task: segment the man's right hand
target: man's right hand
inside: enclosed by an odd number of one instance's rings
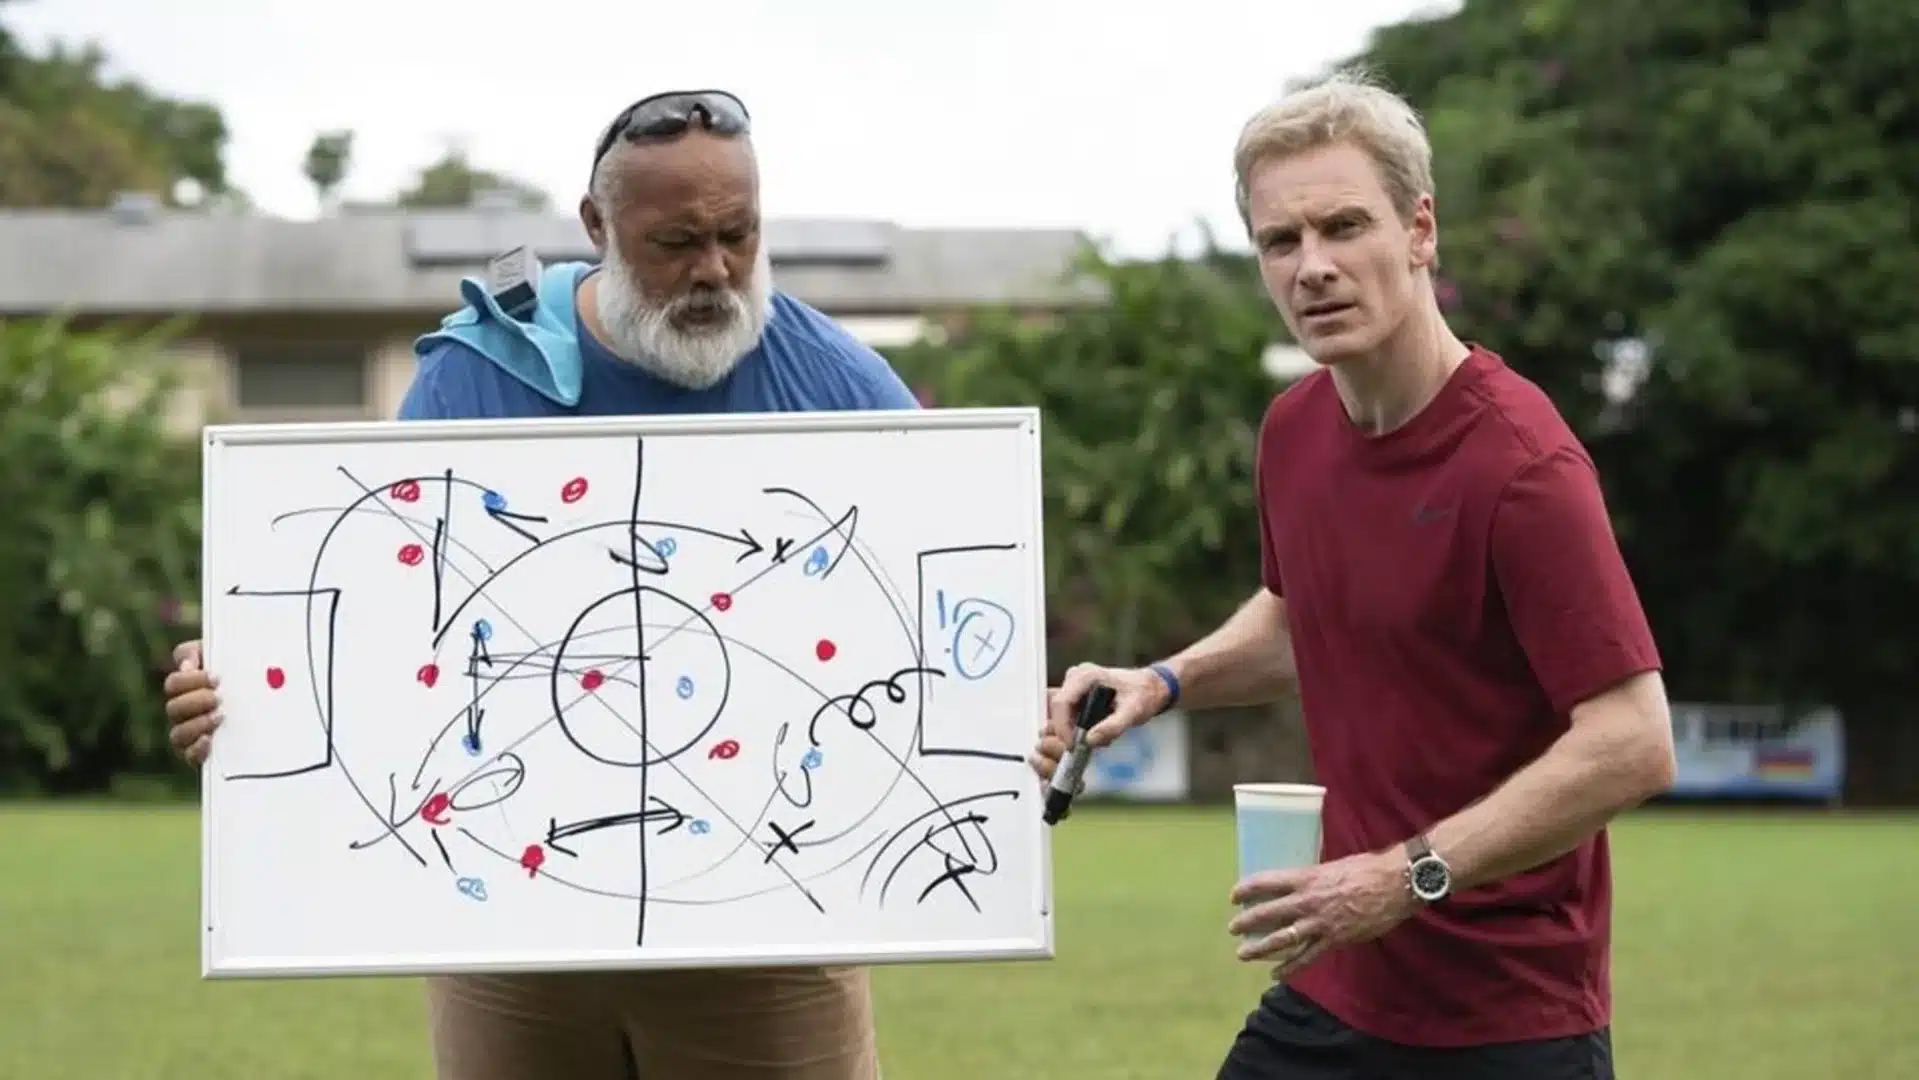
[[[204,764],[209,753],[212,734],[223,720],[217,711],[220,703],[216,691],[220,680],[202,669],[201,641],[193,640],[179,644],[172,653],[177,667],[165,678],[166,712],[170,726],[169,741],[175,751],[189,764],[197,768]]]
[[[1048,690],[1047,719],[1029,763],[1042,780],[1049,781],[1073,738],[1080,702],[1095,685],[1103,684],[1115,691],[1113,711],[1088,732],[1088,743],[1094,747],[1107,746],[1126,731],[1146,722],[1164,709],[1171,692],[1165,682],[1149,668],[1111,668],[1082,663],[1067,670],[1060,686]]]

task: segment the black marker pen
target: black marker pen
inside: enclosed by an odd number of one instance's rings
[[[1074,794],[1080,783],[1082,774],[1093,753],[1093,748],[1087,744],[1087,733],[1114,710],[1115,692],[1109,687],[1097,684],[1082,700],[1072,742],[1062,757],[1053,777],[1046,798],[1043,814],[1044,821],[1051,826],[1067,816]]]

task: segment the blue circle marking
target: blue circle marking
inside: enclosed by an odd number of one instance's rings
[[[816,546],[810,553],[803,567],[803,573],[807,576],[816,576],[826,569],[830,561],[828,553],[824,546]]]
[[[952,612],[955,622],[947,651],[953,656],[955,675],[970,681],[982,679],[993,672],[1007,656],[1014,630],[1012,613],[1003,606],[980,598],[968,598],[955,605]]]
[[[673,556],[677,550],[677,543],[671,536],[661,539],[652,545],[657,554],[663,559]]]
[[[483,503],[487,510],[494,512],[499,512],[505,510],[507,502],[504,496],[494,490],[486,490],[482,496]]]
[[[695,684],[689,676],[681,675],[675,683],[675,693],[682,699],[689,699],[693,696],[695,689]]]
[[[492,629],[490,622],[485,619],[478,619],[473,626],[473,637],[482,642],[490,640]]]

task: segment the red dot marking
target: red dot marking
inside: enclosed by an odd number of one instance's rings
[[[415,502],[420,498],[420,485],[415,481],[408,480],[395,483],[389,490],[390,497],[397,501],[410,503]]]
[[[424,551],[420,544],[409,543],[400,548],[397,557],[402,564],[409,566],[419,565],[424,556]]]
[[[586,691],[590,692],[598,689],[604,683],[604,675],[597,669],[586,671],[581,678],[581,685]]]
[[[545,860],[544,852],[540,845],[527,845],[521,856],[520,865],[527,870],[528,878],[535,877]]]
[[[285,672],[277,666],[267,668],[265,675],[267,684],[274,689],[279,689],[285,685]]]
[[[731,594],[724,592],[713,593],[710,599],[711,604],[717,611],[724,612],[729,610],[732,604]]]
[[[439,676],[439,669],[436,663],[427,663],[419,668],[416,674],[417,680],[428,688],[432,688],[436,683]]]
[[[822,639],[817,642],[815,649],[816,657],[823,662],[831,660],[836,654],[837,650],[835,645],[831,640]]]
[[[450,796],[445,793],[434,793],[424,805],[421,811],[421,817],[431,825],[442,825],[447,823],[446,815],[450,809]]]
[[[561,490],[560,496],[563,502],[570,504],[578,501],[586,495],[588,488],[588,481],[583,477],[575,477],[564,484]]]
[[[717,759],[727,760],[736,756],[740,748],[739,743],[732,739],[726,739],[716,745],[709,750],[709,759],[719,758]]]

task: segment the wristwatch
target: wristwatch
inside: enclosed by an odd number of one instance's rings
[[[1452,892],[1452,875],[1450,867],[1433,849],[1427,837],[1420,835],[1408,840],[1405,845],[1407,856],[1407,878],[1410,889],[1417,898],[1429,904],[1445,899]]]

